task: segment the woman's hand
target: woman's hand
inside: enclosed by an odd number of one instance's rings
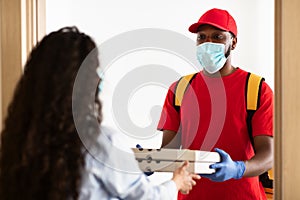
[[[194,180],[199,180],[201,177],[199,175],[190,173],[187,171],[188,164],[189,165],[188,161],[185,161],[182,166],[177,169],[173,172],[173,176],[172,180],[174,181],[177,187],[177,189],[181,191],[181,193],[186,194],[188,194],[194,185],[196,185],[196,181]]]

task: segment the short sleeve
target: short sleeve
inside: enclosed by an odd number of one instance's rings
[[[177,83],[178,82],[174,82],[170,87],[166,96],[165,100],[161,114],[160,119],[158,124],[157,129],[162,131],[163,130],[169,130],[177,132],[179,128],[180,124],[180,116],[179,112],[175,109],[174,102],[174,93]]]
[[[273,119],[274,107],[273,102],[274,102],[273,98],[274,98],[273,92],[269,86],[266,82],[263,82],[262,85],[261,89],[261,93],[259,103],[259,107],[258,109],[253,116],[252,121],[252,131],[253,137],[260,135],[274,136],[273,135]]]

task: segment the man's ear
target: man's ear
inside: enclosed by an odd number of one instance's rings
[[[232,41],[231,50],[234,50],[236,46],[237,42],[237,37],[234,37]]]

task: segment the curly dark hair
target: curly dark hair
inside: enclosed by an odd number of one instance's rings
[[[78,199],[81,180],[81,172],[84,166],[85,149],[74,122],[74,114],[81,117],[77,120],[78,126],[89,127],[89,131],[99,135],[99,124],[89,124],[89,116],[94,116],[101,122],[101,115],[95,116],[95,111],[89,104],[92,96],[95,104],[95,92],[99,78],[95,72],[98,65],[98,55],[97,51],[87,58],[96,47],[95,42],[87,35],[81,32],[75,27],[66,27],[45,36],[33,49],[26,63],[23,74],[18,83],[11,103],[8,109],[8,113],[1,136],[0,167],[0,199],[4,200],[33,199],[55,200]],[[83,61],[87,69],[81,75],[78,82],[84,83],[80,89],[74,87],[75,81]],[[101,102],[97,107],[101,113]],[[74,112],[74,104],[78,106]],[[85,130],[80,130],[83,135]]]

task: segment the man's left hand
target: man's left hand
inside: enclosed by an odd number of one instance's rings
[[[245,163],[242,161],[233,161],[230,156],[229,154],[228,154],[224,151],[220,149],[216,148],[215,151],[219,153],[221,157],[221,162],[210,165],[210,168],[216,170],[216,172],[212,174],[201,174],[201,177],[205,177],[210,179],[211,180],[216,182],[220,182],[228,180],[232,178],[236,179],[240,179],[244,175],[245,169]]]

